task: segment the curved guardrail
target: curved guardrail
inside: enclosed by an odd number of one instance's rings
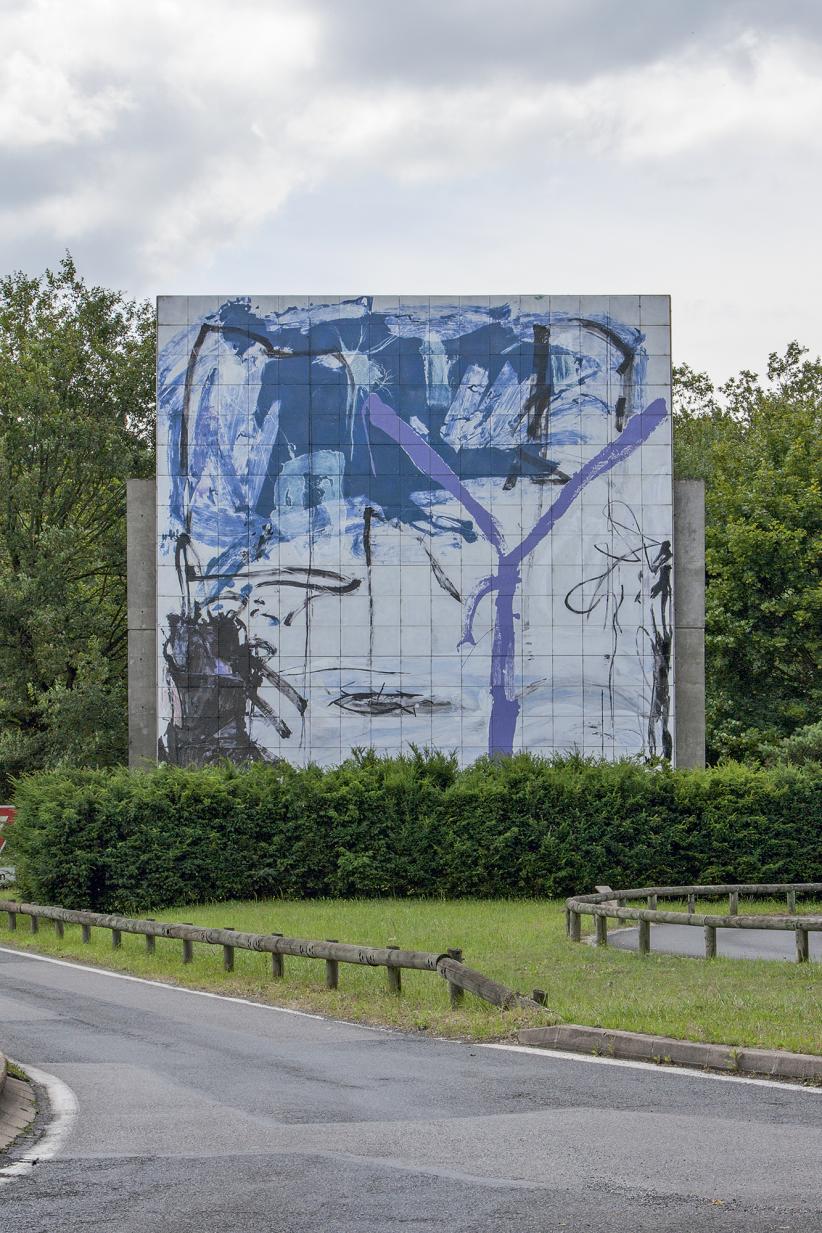
[[[608,945],[608,918],[639,922],[639,953],[644,954],[651,950],[650,927],[652,923],[686,925],[704,928],[705,958],[714,958],[717,953],[716,931],[720,928],[755,929],[776,929],[795,932],[797,962],[807,962],[809,955],[808,932],[822,932],[822,915],[796,914],[796,895],[822,896],[822,883],[776,883],[772,884],[743,884],[660,886],[616,890],[601,886],[596,893],[573,896],[566,900],[566,923],[568,938],[577,942],[581,940],[581,915],[590,915],[595,918],[597,945]],[[785,894],[787,913],[746,915],[739,913],[739,895],[771,897]],[[721,898],[728,897],[728,914],[696,913],[696,899]],[[666,911],[657,909],[659,898],[687,899],[687,911]],[[625,907],[628,900],[646,900],[646,908]]]

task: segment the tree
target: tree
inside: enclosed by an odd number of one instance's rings
[[[56,270],[34,279],[17,272],[0,280],[0,768],[8,774],[61,761],[102,765],[122,760],[127,748],[125,553],[125,482],[128,477],[153,474],[153,315],[148,304],[131,302],[118,293],[85,284],[68,255]]]
[[[822,714],[822,585],[819,578],[822,555],[822,364],[793,342],[782,356],[770,354],[766,384],[747,371],[716,389],[707,377],[683,366],[675,371],[675,454],[677,474],[706,480],[706,626],[708,739],[710,756],[751,756],[819,719]]]

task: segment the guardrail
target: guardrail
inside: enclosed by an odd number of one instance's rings
[[[234,949],[271,953],[272,978],[281,979],[285,976],[284,956],[325,961],[325,985],[331,989],[339,988],[339,967],[341,963],[385,968],[389,992],[401,994],[401,973],[403,969],[429,971],[439,974],[447,983],[452,1008],[459,1008],[465,991],[504,1010],[514,1007],[541,1009],[545,1007],[546,995],[542,990],[533,990],[533,997],[526,997],[466,966],[460,949],[452,948],[440,954],[404,949],[397,947],[369,947],[335,941],[293,938],[278,934],[254,934],[228,928],[203,928],[190,924],[143,919],[6,900],[0,900],[0,912],[7,913],[9,930],[16,930],[18,916],[28,917],[31,932],[37,934],[40,920],[53,921],[58,938],[63,938],[66,924],[80,925],[82,942],[90,944],[92,928],[110,929],[113,949],[121,947],[123,933],[144,935],[147,952],[154,953],[157,937],[181,941],[181,957],[184,964],[192,962],[194,943],[223,947],[223,968],[228,972],[234,971]]]
[[[568,937],[574,941],[581,941],[581,914],[595,916],[597,945],[608,945],[608,917],[639,922],[639,954],[649,953],[651,946],[650,925],[654,923],[700,926],[704,928],[705,958],[714,958],[717,953],[717,928],[758,929],[776,929],[796,932],[796,962],[807,962],[809,955],[808,932],[822,932],[822,916],[796,914],[797,894],[822,895],[822,883],[780,883],[775,884],[742,884],[663,886],[618,890],[602,887],[595,893],[570,897],[566,901],[566,925]],[[772,897],[785,894],[787,914],[739,915],[739,895]],[[697,898],[720,898],[728,896],[728,915],[697,913],[695,909]],[[687,899],[687,911],[661,911],[656,907],[660,898]],[[647,905],[644,909],[625,907],[625,901],[645,898]]]

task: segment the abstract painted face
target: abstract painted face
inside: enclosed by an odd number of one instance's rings
[[[582,750],[600,755],[669,751],[671,473],[668,409],[667,300],[651,299],[645,324],[639,298],[625,299],[625,323],[606,301],[564,303],[537,297],[495,301],[350,299],[295,302],[275,297],[200,304],[178,300],[165,313],[187,319],[161,326],[158,454],[168,473],[159,487],[163,632],[162,755],[175,761],[204,761],[227,755],[335,763],[356,745],[394,752],[414,744],[458,749],[464,762],[488,752]]]

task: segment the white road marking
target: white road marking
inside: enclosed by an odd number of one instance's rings
[[[77,970],[131,982],[145,984],[153,987],[171,990],[175,992],[216,999],[266,1010],[318,1020],[327,1020],[329,1016],[284,1007],[280,1007],[235,996],[200,990],[148,978],[141,978],[129,974],[72,961],[63,960],[29,951],[0,946],[0,952],[33,959]]]
[[[46,1089],[52,1118],[45,1131],[29,1149],[14,1163],[0,1170],[0,1187],[31,1172],[36,1166],[53,1157],[60,1151],[78,1113],[78,1103],[73,1091],[63,1080],[29,1065],[18,1064],[34,1082]]]
[[[822,1096],[822,1086],[805,1086],[795,1081],[750,1077],[703,1070],[683,1066],[626,1059],[611,1058],[598,1055],[520,1045],[507,1044],[503,1042],[480,1043],[474,1047],[509,1051],[573,1061],[652,1071],[658,1074],[677,1075],[741,1084],[750,1084],[760,1087],[768,1087],[794,1091],[800,1090]]]
[[[547,1060],[551,1059],[652,1071],[657,1074],[676,1075],[713,1081],[755,1085],[822,1095],[822,1087],[805,1086],[794,1082],[734,1075],[692,1068],[579,1053],[498,1042],[475,1042],[450,1038],[434,1037],[437,1042],[527,1054]],[[94,974],[169,990],[179,993],[215,999],[256,1008],[261,1010],[351,1026],[367,1031],[402,1034],[402,1030],[336,1019],[329,1016],[259,1002],[235,996],[194,989],[148,978],[143,978],[99,967],[63,960],[29,951],[0,946],[0,952],[28,958]]]

